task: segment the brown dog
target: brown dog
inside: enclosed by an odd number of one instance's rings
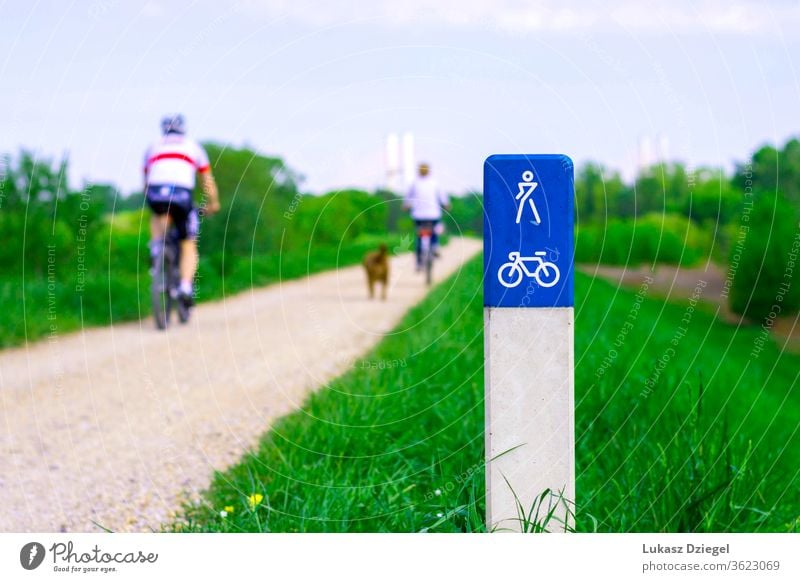
[[[378,250],[368,253],[364,258],[363,262],[367,275],[369,295],[370,299],[374,298],[374,289],[376,281],[382,284],[381,298],[385,300],[386,298],[389,274],[389,262],[386,244],[381,244]]]

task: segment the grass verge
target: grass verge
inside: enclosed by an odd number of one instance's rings
[[[260,446],[230,470],[216,475],[203,503],[187,508],[186,514],[172,528],[195,531],[361,532],[368,531],[473,531],[483,528],[483,438],[482,361],[478,355],[482,348],[482,313],[480,309],[480,266],[475,262],[435,288],[426,300],[410,311],[395,331],[389,335],[351,371],[309,397],[302,409],[279,420],[261,440]]]
[[[52,337],[86,327],[102,326],[149,317],[151,312],[150,281],[146,235],[133,230],[113,236],[110,248],[92,254],[93,262],[62,261],[55,248],[47,271],[38,275],[6,274],[0,278],[0,299],[5,311],[0,329],[0,349],[47,337]],[[208,301],[248,289],[360,262],[367,251],[374,250],[382,241],[393,247],[408,247],[408,237],[363,235],[342,245],[310,242],[302,248],[289,249],[280,253],[258,254],[243,257],[227,253],[211,257],[201,256],[196,287],[199,302]],[[102,261],[97,261],[96,256],[104,256]]]
[[[645,289],[632,293],[577,273],[576,282],[576,394],[577,530],[582,531],[798,531],[800,520],[800,438],[800,410],[797,381],[800,359],[769,343],[754,358],[751,354],[761,330],[730,327],[688,305],[667,304],[647,298]],[[483,336],[480,258],[476,259],[411,310],[403,322],[351,371],[310,397],[301,409],[279,420],[251,453],[231,469],[216,474],[201,503],[188,506],[167,531],[315,531],[483,531],[484,497],[483,454]]]

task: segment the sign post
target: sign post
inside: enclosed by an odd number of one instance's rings
[[[538,526],[550,507],[558,507],[545,529],[562,532],[570,522],[575,499],[574,438],[574,303],[573,280],[574,239],[574,174],[572,161],[564,155],[493,155],[484,162],[484,286],[487,528],[491,531],[531,531],[537,518],[530,510],[541,501]]]

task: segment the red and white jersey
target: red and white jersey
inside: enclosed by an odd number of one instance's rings
[[[183,135],[174,133],[166,135],[149,147],[145,155],[144,171],[148,185],[168,185],[186,188],[192,190],[195,185],[197,172],[206,172],[210,170],[209,160],[206,152],[196,141]]]

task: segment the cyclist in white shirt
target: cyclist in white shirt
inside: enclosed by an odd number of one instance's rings
[[[211,215],[220,209],[217,187],[211,172],[207,154],[199,144],[185,135],[185,122],[181,115],[166,116],[161,122],[162,138],[150,146],[145,155],[144,170],[146,202],[152,211],[151,222],[151,252],[164,241],[171,219],[178,232],[181,246],[180,277],[180,299],[186,306],[193,305],[193,291],[192,284],[198,264],[198,257],[196,239],[199,228],[198,214],[192,196],[196,181],[196,175],[200,176],[201,186],[206,199],[204,212]]]
[[[438,257],[438,238],[439,226],[442,216],[442,208],[450,208],[449,198],[439,187],[435,179],[430,176],[430,166],[425,163],[421,163],[418,168],[418,177],[408,190],[405,200],[404,206],[410,209],[410,214],[415,223],[417,230],[423,223],[429,223],[433,230],[431,244],[434,255]],[[417,235],[416,244],[417,270],[421,270],[421,241]]]

